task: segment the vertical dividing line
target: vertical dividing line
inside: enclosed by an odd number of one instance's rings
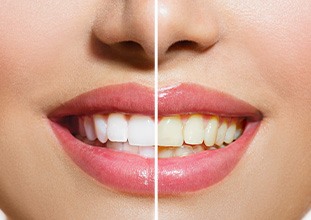
[[[155,166],[154,175],[154,204],[155,202],[154,211],[155,209],[154,218],[156,220],[158,220],[158,0],[155,0],[154,15],[154,43],[155,41],[154,48],[154,90],[155,94],[154,105],[155,109],[154,113],[155,129],[155,156],[154,163],[155,161],[154,168]]]

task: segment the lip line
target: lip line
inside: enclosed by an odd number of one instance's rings
[[[191,114],[215,115],[223,117],[229,117],[246,118],[251,121],[258,121],[262,119],[262,115],[261,112],[247,103],[232,96],[218,91],[206,88],[200,85],[187,83],[180,83],[180,84],[168,87],[159,88],[158,99],[158,115],[161,117],[172,115]],[[53,120],[68,116],[90,115],[98,113],[101,114],[108,114],[112,112],[121,112],[127,114],[133,114],[154,115],[154,91],[149,87],[143,86],[137,83],[126,83],[124,84],[110,85],[92,90],[79,95],[63,104],[59,107],[53,110],[48,114],[48,118]],[[133,97],[129,97],[126,104],[114,102],[113,98],[125,100],[120,96],[128,94],[135,93],[137,91],[143,96],[148,96],[144,99],[145,103],[143,105],[139,99],[133,99]],[[186,106],[180,106],[180,103],[185,102],[184,100],[177,97],[176,96],[175,90],[192,90],[192,92],[179,92],[179,96],[185,97],[192,107]],[[106,101],[105,93],[111,93],[116,88],[122,88],[122,91],[115,96]],[[197,100],[193,100],[188,96],[195,95],[197,96],[204,93],[204,97],[199,97],[207,104],[196,105]],[[226,103],[224,107],[220,108],[219,106],[219,102]],[[169,108],[167,106],[168,102],[172,103]],[[208,104],[212,100],[213,104],[212,106]],[[176,105],[179,108],[176,110]],[[231,106],[237,106],[234,108]],[[245,109],[244,111],[240,109]]]

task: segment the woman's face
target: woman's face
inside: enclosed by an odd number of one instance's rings
[[[154,89],[154,1],[69,1],[12,1],[0,0],[0,76],[0,101],[1,109],[0,146],[2,150],[0,164],[0,206],[11,218],[38,219],[103,219],[153,219],[154,196],[144,196],[112,190],[86,174],[66,154],[51,127],[49,116],[64,103],[80,95],[97,88],[133,82]],[[208,1],[165,1],[159,0],[158,52],[159,56],[159,88],[166,88],[185,83],[202,86],[237,98],[255,107],[263,116],[258,129],[238,164],[229,175],[212,186],[190,193],[159,197],[159,219],[229,219],[293,219],[301,217],[310,204],[311,186],[311,157],[309,127],[311,120],[310,106],[311,102],[311,64],[309,58],[311,54],[311,2],[306,0],[268,1],[230,1],[226,0]]]

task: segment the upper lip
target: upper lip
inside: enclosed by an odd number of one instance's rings
[[[211,154],[206,153],[202,154],[189,156],[185,163],[182,163],[183,158],[172,158],[173,163],[177,162],[175,167],[167,158],[159,164],[159,193],[179,193],[198,190],[209,186],[219,181],[227,175],[235,166],[241,157],[255,133],[259,124],[258,121],[262,118],[261,114],[257,109],[243,101],[234,98],[229,95],[205,88],[195,84],[181,84],[171,87],[159,89],[158,108],[158,115],[166,115],[196,113],[219,115],[230,117],[243,117],[252,122],[243,138],[241,137],[241,141],[231,144],[233,149],[221,149]],[[126,157],[115,157],[116,161],[113,165],[107,161],[107,149],[103,148],[97,151],[89,150],[85,148],[85,143],[74,144],[73,138],[69,141],[65,140],[70,138],[68,132],[66,132],[52,122],[53,129],[67,152],[81,168],[101,182],[113,188],[128,192],[144,194],[153,194],[153,181],[154,168],[149,159],[139,158],[135,155],[126,154]],[[90,115],[96,113],[101,113],[122,112],[132,114],[154,115],[154,93],[152,89],[135,83],[125,83],[127,84],[114,85],[103,87],[83,94],[67,102],[63,105],[52,112],[48,118],[60,118],[73,115]],[[112,174],[103,173],[102,166],[114,166],[112,170]],[[212,164],[223,170],[220,172],[212,172],[211,169],[217,169],[217,167],[208,167],[203,164]],[[117,172],[121,169],[128,169],[127,172]],[[191,182],[199,181],[199,183],[193,184]],[[202,163],[201,167],[198,163]]]
[[[184,84],[186,83],[159,89],[158,98],[158,115],[165,115],[197,113],[230,117],[244,117],[253,120],[259,120],[263,116],[257,109],[245,102],[229,95],[194,84]],[[78,96],[67,102],[52,112],[49,116],[51,118],[58,118],[71,115],[90,115],[96,113],[101,113],[122,112],[132,114],[154,115],[154,92],[152,88],[145,87],[135,83],[129,83],[120,85],[112,85],[96,89]]]

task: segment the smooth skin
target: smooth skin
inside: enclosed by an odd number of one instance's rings
[[[159,215],[161,220],[198,219],[228,219],[232,220],[251,219],[291,219],[301,219],[311,206],[311,143],[310,127],[311,121],[311,31],[311,0],[270,0],[266,1],[256,0],[218,0],[214,1],[198,0],[193,1],[181,0],[160,0],[159,29],[159,87],[183,82],[193,82],[232,95],[249,103],[261,111],[264,117],[257,134],[240,162],[233,172],[221,182],[205,190],[184,196],[164,197],[159,199]]]
[[[154,84],[154,74],[152,53],[154,42],[154,13],[154,1],[134,1],[62,0],[22,1],[0,0],[0,104],[1,108],[0,145],[1,150],[0,171],[0,208],[12,219],[117,219],[152,219],[154,214],[154,198],[126,195],[106,188],[80,170],[63,151],[48,122],[47,115],[63,103],[82,93],[107,85],[131,82],[136,82],[152,88]],[[135,44],[121,45],[118,41],[145,41],[149,48],[149,55],[145,54],[141,48]],[[137,59],[141,63],[134,63]]]
[[[0,207],[12,219],[152,219],[154,207],[153,198],[127,195],[107,189],[81,171],[64,153],[48,123],[47,115],[62,103],[80,94],[102,86],[127,82],[138,82],[149,87],[153,87],[154,31],[154,2],[150,0],[88,0],[23,1],[0,0],[0,104],[1,108],[0,145],[1,150],[0,171]],[[184,82],[192,82],[230,94],[251,104],[260,110],[264,117],[258,133],[235,170],[221,182],[207,189],[191,194],[172,197],[160,197],[159,202],[159,219],[300,219],[311,205],[311,138],[309,127],[311,120],[311,59],[311,2],[307,0],[266,1],[218,0],[213,1],[203,0],[159,0],[159,87],[169,86]]]

